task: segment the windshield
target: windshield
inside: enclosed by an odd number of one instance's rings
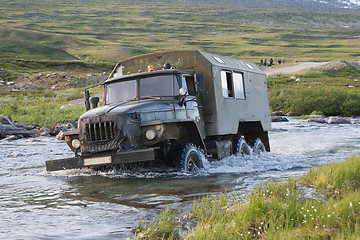
[[[136,85],[136,80],[130,80],[132,81],[118,82],[107,85],[106,90],[106,104],[110,104],[111,103],[134,99],[136,98],[136,89],[137,83]]]
[[[126,81],[111,83],[106,86],[106,104],[109,104],[129,100],[133,100],[137,98],[158,97],[170,96],[174,96],[178,95],[179,85],[177,80],[176,75],[157,75],[159,76],[143,77],[136,79]]]

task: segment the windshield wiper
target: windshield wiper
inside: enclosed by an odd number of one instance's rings
[[[153,96],[149,96],[147,97],[139,97],[138,100],[145,99],[160,99],[163,97],[157,96],[158,97]]]

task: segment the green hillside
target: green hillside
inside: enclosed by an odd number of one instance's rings
[[[295,8],[282,9],[275,7],[263,9],[259,0],[252,2],[254,8],[242,7],[241,1],[227,0],[222,1],[204,0],[185,1],[179,0],[121,0],[63,0],[59,1],[49,0],[2,0],[0,6],[0,80],[14,81],[18,84],[30,82],[34,85],[44,82],[43,87],[59,85],[60,81],[74,85],[76,81],[85,85],[82,74],[92,74],[97,75],[110,72],[117,61],[135,55],[163,50],[178,49],[198,49],[257,62],[262,58],[284,59],[289,63],[295,61],[331,61],[335,60],[360,61],[360,12],[343,10],[321,11],[300,10]],[[358,87],[359,71],[350,67],[342,69],[299,76],[302,80],[300,85],[283,75],[269,77],[269,91],[271,110],[293,111],[302,114],[308,114],[315,110],[328,114],[359,115],[359,92]],[[66,103],[69,99],[46,97],[47,90],[38,91],[29,98],[26,92],[2,92],[0,99],[0,115],[11,115],[13,119],[29,124],[34,123],[49,126],[66,120],[58,118],[58,113],[53,110]],[[48,78],[42,73],[68,72],[68,78],[61,78],[65,74],[59,74],[57,79]],[[84,110],[74,108],[74,114],[66,117],[75,121]],[[29,73],[25,77],[19,78],[20,73]],[[22,104],[34,107],[17,107]],[[62,89],[53,94],[62,94]],[[28,104],[22,99],[31,99]],[[336,84],[327,86],[323,82]],[[12,89],[4,87],[5,91]]]
[[[199,49],[239,58],[257,61],[261,58],[277,58],[302,61],[308,60],[321,61],[338,60],[360,60],[360,12],[317,12],[277,9],[246,8],[224,4],[219,5],[198,1],[198,4],[184,3],[177,1],[151,1],[139,0],[111,1],[89,0],[75,1],[29,0],[25,1],[15,0],[2,0],[0,7],[0,58],[15,58],[51,60],[72,60],[76,59],[96,61],[116,62],[121,59],[138,54],[171,49]]]

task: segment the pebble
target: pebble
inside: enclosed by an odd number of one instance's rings
[[[12,155],[14,157],[16,157],[20,155],[20,153],[18,152],[13,152]]]
[[[30,138],[29,141],[32,142],[41,142],[41,140],[37,138]]]

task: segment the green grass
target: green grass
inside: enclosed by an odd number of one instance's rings
[[[360,116],[360,71],[348,64],[347,66],[328,70],[318,71],[314,71],[303,74],[299,74],[294,77],[301,79],[298,83],[288,75],[277,75],[268,77],[270,109],[273,111],[281,110],[285,112],[295,112],[303,115],[307,115],[314,111],[319,111],[326,115]]]
[[[79,74],[90,73],[96,74],[111,71],[115,64],[110,63],[96,62],[77,61],[61,60],[37,60],[15,59],[8,59],[2,58],[4,59],[0,59],[0,65],[4,68],[10,69],[14,72],[24,72],[31,73],[43,71],[46,72],[70,72]]]
[[[303,177],[303,181],[307,184],[321,191],[329,197],[333,198],[337,198],[342,197],[343,193],[354,192],[358,191],[360,187],[360,162],[358,157],[352,157],[344,162],[329,164],[325,165],[320,168],[312,168],[308,174]]]
[[[168,210],[161,212],[157,220],[152,221],[147,228],[142,221],[136,231],[135,239],[357,239],[360,233],[360,157],[354,156],[342,162],[329,164],[311,169],[309,173],[303,177],[296,179],[291,178],[282,183],[269,182],[260,186],[251,193],[247,198],[243,199],[223,194],[219,197],[209,196],[196,201],[185,213],[180,214],[176,211]],[[325,195],[318,200],[305,197],[304,190],[305,185],[315,186],[317,190]]]
[[[302,61],[309,60],[324,61],[340,59],[345,60],[355,60],[360,58],[360,43],[359,38],[360,12],[330,12],[322,11],[317,12],[297,10],[246,8],[236,5],[212,3],[208,1],[193,3],[170,1],[106,1],[95,0],[81,1],[56,1],[50,0],[25,2],[18,0],[3,0],[0,9],[0,51],[5,58],[60,60],[69,60],[74,59],[104,61],[113,63],[130,56],[162,50],[177,49],[200,49],[242,59],[257,61],[261,58],[277,58]]]
[[[76,123],[80,115],[85,112],[85,107],[73,107],[71,106],[67,109],[59,109],[63,105],[67,105],[69,101],[83,97],[82,96],[82,91],[78,88],[77,90],[57,91],[38,91],[18,92],[2,93],[0,100],[0,115],[6,116],[10,115],[13,121],[17,121],[29,125],[37,125],[51,128],[57,124],[72,122],[76,127]]]
[[[111,63],[101,62],[97,62],[66,60],[41,60],[19,59],[0,58],[0,65],[4,70],[0,72],[0,77],[9,81],[15,80],[18,74],[26,72],[31,74],[35,73],[44,72],[48,72],[52,73],[57,72],[65,72],[78,75],[85,74],[100,74],[104,72],[110,73],[112,70],[115,64]]]
[[[248,8],[227,3],[219,4],[213,1],[178,2],[161,0],[151,1],[138,0],[112,1],[89,0],[85,1],[75,1],[34,0],[30,1],[10,0],[2,0],[0,8],[0,67],[5,70],[0,72],[0,77],[9,81],[16,79],[17,73],[58,72],[66,72],[79,74],[86,73],[96,74],[111,71],[116,62],[127,57],[161,50],[178,49],[198,49],[257,62],[262,58],[285,59],[288,63],[293,60],[302,61],[360,60],[360,13],[347,11],[305,11],[301,10]],[[298,76],[303,80],[298,85],[285,76],[277,76],[269,78],[271,108],[275,111],[279,109],[306,114],[316,111],[320,111],[327,115],[359,115],[359,100],[358,83],[352,81],[360,74],[349,68],[332,72],[314,73]],[[1,113],[14,115],[8,107],[4,107]],[[355,85],[355,89],[347,89],[346,85]],[[40,117],[35,120],[42,125]],[[8,95],[1,94],[1,98]]]

